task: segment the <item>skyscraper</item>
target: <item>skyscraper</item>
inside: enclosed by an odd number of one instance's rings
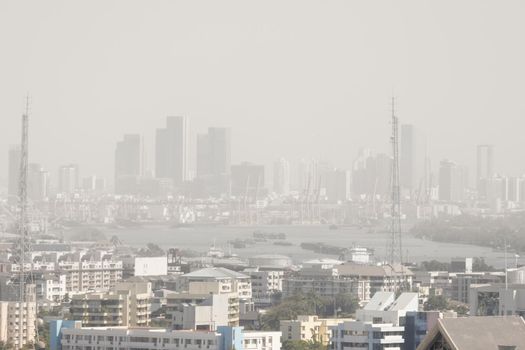
[[[79,169],[77,164],[67,164],[69,165],[64,165],[59,168],[59,175],[58,192],[65,194],[72,194],[75,190],[79,188]]]
[[[228,192],[231,168],[231,131],[229,128],[209,127],[207,134],[201,134],[197,135],[197,179],[201,186],[207,194],[218,195]]]
[[[188,122],[186,117],[178,116],[168,116],[166,122],[166,128],[157,129],[156,135],[155,166],[157,178],[167,178],[172,180],[175,186],[179,186],[187,179],[188,173],[187,165],[188,139]]]
[[[115,151],[115,193],[120,194],[128,194],[136,192],[136,188],[130,188],[129,183],[137,183],[137,179],[140,174],[140,165],[141,143],[140,136],[136,134],[129,134],[124,136],[123,140],[118,142]],[[95,187],[94,180],[93,181],[93,188]]]
[[[273,185],[274,191],[278,194],[285,195],[290,192],[290,165],[288,161],[281,157],[278,161],[274,162],[273,175]]]
[[[18,185],[20,169],[21,150],[19,145],[15,146],[11,146],[8,152],[8,202],[15,205],[18,201]]]
[[[439,200],[446,201],[459,201],[461,198],[461,176],[458,169],[457,165],[453,162],[448,160],[444,160],[440,162],[439,177]]]
[[[199,177],[211,175],[216,176],[229,174],[231,170],[231,133],[230,129],[226,128],[210,127],[207,134],[202,134],[198,135],[197,144],[197,176]]]
[[[493,145],[483,144],[485,145],[477,145],[477,173],[476,184],[479,197],[485,199],[488,197],[489,188],[492,187],[490,183],[494,175],[494,149]]]
[[[48,196],[49,184],[49,172],[44,170],[39,164],[31,163],[28,166],[28,197],[33,201],[41,201],[45,200]]]

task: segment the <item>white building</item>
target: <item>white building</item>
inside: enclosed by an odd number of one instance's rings
[[[278,293],[282,293],[282,283],[284,272],[282,271],[273,271],[261,270],[258,268],[246,268],[243,272],[250,276],[251,281],[252,297],[256,305],[270,305],[272,302],[272,297]]]
[[[19,349],[28,344],[34,343],[36,339],[36,322],[37,310],[35,290],[35,285],[26,285],[26,301],[21,303],[17,301],[0,301],[0,341],[7,343],[12,344],[13,349]]]
[[[525,284],[510,284],[506,286],[503,284],[487,284],[483,285],[472,285],[470,289],[470,315],[475,316],[496,316],[517,315],[525,317]]]
[[[418,293],[403,293],[396,300],[394,292],[380,292],[375,294],[368,304],[362,310],[358,310],[356,316],[357,320],[343,322],[332,328],[332,349],[337,350],[366,349],[372,350],[383,349],[402,350],[404,342],[403,335],[405,330],[400,321],[409,311],[418,311]]]
[[[101,349],[124,350],[136,349],[145,350],[156,350],[160,349],[173,350],[229,350],[233,349],[242,350],[280,350],[281,346],[280,339],[280,332],[264,332],[244,331],[239,327],[232,328],[225,327],[216,332],[212,331],[188,331],[147,328],[129,328],[125,327],[105,328],[80,328],[76,326],[69,328],[62,328],[51,341],[52,344],[61,344],[62,350],[88,350]],[[51,350],[58,350],[58,346],[51,346]]]
[[[158,257],[135,257],[134,266],[134,276],[163,276],[168,274],[168,265],[167,256],[162,256]]]
[[[176,293],[168,294],[166,300],[166,318],[170,320],[172,328],[178,330],[203,330],[214,331],[220,326],[239,326],[239,303],[236,293],[219,294],[215,293],[194,293],[190,292]]]

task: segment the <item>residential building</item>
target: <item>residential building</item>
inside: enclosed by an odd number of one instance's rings
[[[294,320],[280,320],[280,330],[282,334],[281,342],[292,341],[307,341],[320,342],[325,345],[328,345],[331,335],[331,331],[330,327],[336,326],[338,324],[345,321],[345,319],[322,319],[315,315],[300,315]]]
[[[373,350],[392,349],[403,350],[404,340],[403,336],[405,329],[402,323],[407,312],[418,310],[418,297],[417,293],[402,293],[396,300],[394,292],[377,292],[365,307],[357,312],[355,321],[347,321],[340,323],[332,328],[332,349],[336,350],[351,349],[356,348]]]
[[[213,293],[196,293],[192,289],[188,292],[167,294],[166,299],[166,318],[170,320],[172,329],[182,330],[185,329],[214,331],[220,326],[238,326],[240,317],[239,312],[239,302],[236,293],[225,293],[221,294]]]
[[[150,322],[150,316],[151,312],[150,301],[152,297],[151,283],[147,282],[121,282],[112,291],[103,293],[97,293],[97,292],[73,296],[70,310],[72,318],[81,321],[83,326],[87,327],[108,326],[148,326]]]
[[[328,259],[321,259],[317,261],[306,262],[303,267],[298,272],[283,279],[283,297],[291,296],[300,293],[304,294],[313,293],[323,297],[335,298],[337,295],[346,294],[352,294],[362,301],[370,299],[370,281],[367,279],[362,279],[360,275],[345,275],[340,273],[338,269],[344,262]]]
[[[242,272],[250,276],[251,282],[252,296],[255,306],[271,306],[274,296],[282,292],[283,288],[282,283],[284,275],[284,271],[268,270],[264,270],[257,268],[247,268]]]
[[[19,349],[26,345],[35,343],[36,337],[36,333],[37,309],[35,291],[35,285],[26,285],[26,297],[24,302],[18,301],[16,296],[7,301],[0,301],[0,341],[11,344],[14,349]]]
[[[251,279],[247,275],[224,268],[216,267],[211,267],[198,270],[180,276],[177,291],[189,291],[191,289],[196,292],[200,289],[207,293],[211,292],[216,294],[231,293],[236,293],[238,297],[240,306],[241,313],[253,309]]]
[[[191,350],[205,349],[210,350],[280,350],[281,346],[280,338],[281,332],[264,332],[246,331],[239,327],[221,327],[216,331],[204,331],[170,330],[154,328],[141,329],[124,327],[81,328],[78,324],[61,324],[61,329],[58,323],[62,321],[52,321],[51,326],[51,350],[92,350],[97,347],[105,349],[120,350],[138,349],[147,350],[167,349],[176,350],[180,349]]]

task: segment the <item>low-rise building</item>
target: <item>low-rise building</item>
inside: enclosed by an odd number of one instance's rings
[[[154,328],[137,328],[119,327],[81,328],[78,324],[64,323],[62,328],[57,327],[60,321],[52,321],[50,327],[52,331],[50,340],[51,350],[90,350],[99,349],[128,350],[132,349],[151,350],[163,349],[172,350],[205,350],[280,350],[281,346],[280,339],[280,332],[265,332],[245,331],[240,327],[221,327],[216,331],[171,330]]]
[[[298,272],[283,279],[283,297],[289,297],[298,294],[303,294],[314,293],[323,297],[334,298],[338,295],[347,294],[352,294],[362,301],[370,299],[370,284],[368,280],[359,278],[361,276],[345,276],[340,274],[338,268],[343,263],[335,260],[322,259],[324,260],[318,260],[314,263],[311,261],[306,263]]]

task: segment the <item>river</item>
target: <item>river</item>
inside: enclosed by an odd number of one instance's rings
[[[385,232],[381,233],[368,233],[366,229],[361,229],[354,227],[341,227],[336,230],[330,230],[325,226],[269,226],[265,227],[213,226],[201,226],[178,228],[172,228],[160,225],[153,226],[132,227],[118,229],[106,228],[101,229],[108,238],[115,234],[125,244],[136,247],[141,247],[150,242],[158,245],[165,249],[170,247],[206,252],[213,243],[226,251],[230,250],[227,242],[231,240],[252,238],[252,233],[256,230],[267,232],[282,232],[286,234],[286,239],[293,246],[282,246],[274,245],[271,241],[258,243],[241,249],[231,249],[231,252],[245,258],[259,254],[280,254],[288,256],[296,263],[309,259],[324,257],[336,258],[338,256],[319,254],[300,248],[300,242],[323,242],[330,245],[345,247],[360,246],[374,249],[376,260],[384,259],[389,235]],[[461,244],[436,242],[416,238],[407,233],[402,237],[404,261],[419,262],[433,259],[444,262],[449,262],[452,257],[484,257],[488,264],[501,269],[504,265],[504,252],[494,252],[492,248]],[[509,267],[514,266],[515,262],[514,254],[508,254]],[[525,263],[525,259],[520,258],[519,263]]]

